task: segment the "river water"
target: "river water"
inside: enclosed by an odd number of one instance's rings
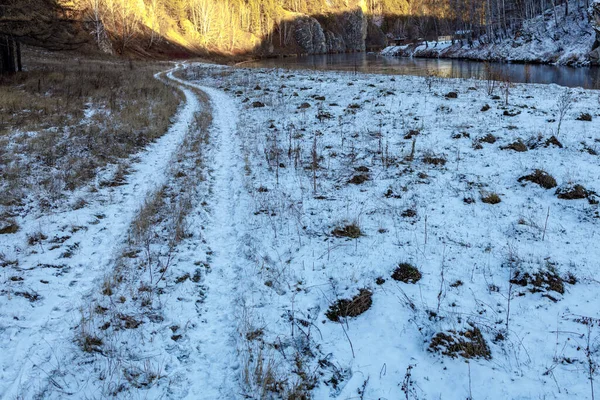
[[[328,70],[422,76],[433,74],[441,77],[486,79],[491,69],[511,78],[511,82],[549,84],[553,83],[559,85],[569,87],[581,87],[587,89],[600,89],[600,67],[581,67],[577,68],[564,66],[523,64],[490,63],[487,70],[483,62],[447,59],[432,59],[382,56],[374,53],[355,53],[351,54],[320,55],[296,57],[267,59],[246,63],[242,66],[250,67]]]

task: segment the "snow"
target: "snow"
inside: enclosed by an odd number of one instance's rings
[[[582,151],[582,141],[597,147],[597,120],[587,124],[575,119],[580,113],[595,108],[597,91],[573,90],[576,99],[559,136],[564,149],[541,146],[523,153],[499,149],[519,139],[536,141],[539,134],[546,139],[556,132],[556,100],[566,90],[557,86],[519,85],[510,88],[509,105],[489,98],[484,81],[435,79],[429,92],[427,78],[360,75],[275,70],[217,70],[191,69],[188,78],[204,72],[201,82],[237,95],[240,112],[242,147],[250,164],[248,181],[255,200],[244,221],[251,229],[257,270],[247,276],[253,283],[243,302],[253,311],[254,326],[261,329],[264,351],[275,346],[270,356],[288,379],[298,379],[297,354],[308,372],[315,371],[318,381],[313,398],[353,398],[366,383],[365,398],[403,398],[402,385],[408,366],[412,364],[413,391],[421,398],[468,398],[469,368],[473,398],[563,398],[589,396],[589,383],[582,371],[585,363],[569,332],[584,333],[585,327],[573,321],[575,315],[597,316],[597,250],[591,246],[597,235],[597,205],[558,200],[553,191],[518,182],[519,177],[541,167],[551,172],[560,182],[575,181],[598,192],[598,157]],[[566,285],[566,294],[550,293],[558,302],[513,286],[523,296],[512,294],[508,338],[494,342],[495,336],[505,329],[510,270],[506,262],[515,254],[521,269],[534,272],[554,264],[560,275],[572,272],[580,281],[574,286]],[[468,321],[481,328],[493,354],[491,361],[451,359],[426,351],[434,333],[468,327]],[[374,291],[372,309],[342,325],[325,320],[324,313],[335,298],[350,298],[365,286]],[[424,279],[415,286],[395,282],[389,277],[396,264],[411,261],[423,271]],[[366,235],[356,240],[335,239],[330,232],[341,223],[357,221]],[[313,193],[310,155],[316,131],[320,167],[317,173],[317,193]],[[413,142],[402,138],[409,129],[420,129],[414,163],[402,162]],[[370,180],[362,185],[347,184],[358,166],[368,166]],[[446,167],[432,167],[420,161],[427,151],[447,158]],[[496,191],[503,199],[498,206],[480,202],[481,191]],[[475,139],[492,132],[499,142],[474,150]],[[382,166],[378,134],[381,130],[383,150],[388,146],[392,167]],[[548,206],[551,211],[545,238],[541,240]],[[337,388],[323,383],[335,376],[341,381]],[[403,218],[403,210],[416,209],[417,217]],[[459,99],[445,99],[445,93],[457,90]],[[280,148],[280,169],[274,157],[276,142]],[[317,120],[319,112],[331,113],[331,119]],[[401,198],[384,197],[388,187]],[[295,147],[300,147],[299,166],[295,166]],[[516,117],[504,116],[504,111],[521,111]],[[485,103],[493,105],[491,111],[479,112]],[[451,139],[465,131],[471,138]],[[473,197],[475,204],[465,205],[463,198]],[[375,285],[376,277],[386,278],[384,285]],[[438,311],[437,296],[442,286],[442,299]],[[311,108],[298,108],[307,101]],[[257,100],[266,107],[252,106]],[[443,264],[445,278],[439,280]],[[460,279],[462,285],[450,286]]]
[[[427,48],[424,44],[397,46],[390,46],[382,51],[382,55],[395,56],[460,58],[485,61],[522,62],[567,65],[588,65],[590,61],[588,55],[592,49],[596,39],[595,32],[585,7],[577,8],[577,3],[571,1],[569,17],[564,18],[564,6],[557,6],[557,13],[559,22],[558,27],[551,11],[525,22],[523,28],[498,42],[488,43],[477,41],[470,43],[457,41],[453,44],[449,42],[429,42]]]
[[[182,142],[199,104],[190,90],[183,89],[187,102],[178,113],[177,119],[166,134],[137,156],[138,161],[133,164],[129,185],[100,189],[95,193],[80,193],[89,204],[78,210],[66,210],[44,215],[33,213],[17,218],[21,231],[3,239],[0,245],[0,253],[5,261],[18,261],[17,265],[3,268],[3,281],[0,302],[0,340],[2,344],[0,391],[2,398],[30,398],[44,386],[40,383],[65,368],[63,351],[73,352],[74,328],[80,321],[89,292],[99,287],[113,258],[121,247],[133,218],[146,199],[146,195],[161,185],[166,179],[165,170],[174,152]],[[27,247],[28,236],[38,232],[45,234],[51,242]],[[39,300],[29,301],[18,292],[39,296]],[[51,383],[60,388],[64,382]]]
[[[554,191],[518,179],[538,168],[553,174],[560,187],[579,183],[592,192],[600,193],[598,91],[576,89],[558,134],[559,100],[567,89],[554,85],[510,85],[505,105],[506,87],[496,86],[492,97],[486,81],[270,69],[247,69],[194,64],[168,76],[184,92],[186,101],[168,133],[132,160],[132,172],[123,186],[96,188],[72,195],[88,200],[84,208],[45,214],[40,210],[18,217],[19,233],[1,236],[2,282],[0,301],[0,398],[278,398],[307,390],[315,398],[538,399],[590,398],[589,360],[598,361],[599,325],[578,323],[580,316],[599,318],[598,205],[594,195],[578,200],[559,200]],[[136,214],[156,189],[169,187],[166,197],[194,195],[185,228],[190,234],[169,252],[153,242],[147,247],[169,261],[163,273],[146,267],[131,271],[117,293],[106,297],[99,293],[124,252]],[[76,342],[85,315],[98,304],[142,321],[136,329],[106,330],[102,350],[84,353]],[[491,360],[453,358],[427,350],[435,334],[463,330],[478,327],[491,351]],[[363,314],[332,323],[324,314],[336,299],[351,298],[363,288],[373,291],[373,304]],[[564,283],[565,293],[508,283],[515,272],[554,272],[564,279],[573,274],[576,284]],[[193,122],[209,103],[213,114],[206,141],[194,156],[185,141],[197,133]],[[400,262],[413,263],[424,275],[415,285],[394,281],[390,276]],[[354,239],[333,236],[334,228],[355,222],[364,234]],[[152,306],[142,307],[132,299],[152,281]],[[484,204],[480,198],[489,191],[500,195],[501,204]],[[502,149],[520,139],[529,146],[526,152]],[[182,185],[175,174],[182,165],[192,178]],[[49,237],[29,246],[28,236],[40,231]],[[362,173],[367,182],[352,185],[349,180]],[[563,147],[544,144],[555,134]],[[444,158],[445,165],[426,163],[426,158]],[[479,140],[490,133],[498,139],[494,144]],[[152,233],[160,239],[165,227],[160,223]],[[41,295],[32,302],[16,292]],[[592,121],[577,120],[582,113],[591,113]],[[589,359],[585,351],[588,334],[591,340]],[[100,327],[102,315],[88,323]],[[73,256],[60,258],[70,248]]]

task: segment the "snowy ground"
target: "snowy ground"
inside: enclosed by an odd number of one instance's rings
[[[0,301],[0,397],[5,398],[275,398],[452,399],[537,399],[590,398],[600,343],[599,302],[598,196],[600,181],[598,92],[539,85],[513,85],[507,89],[485,81],[253,69],[192,65],[173,79],[184,89],[186,101],[169,133],[138,156],[124,185],[75,194],[89,199],[86,207],[49,214],[32,213],[19,218],[20,232],[1,236],[2,282]],[[352,299],[361,291],[370,300],[338,309],[360,315],[329,319],[330,306],[340,299]],[[519,179],[537,169],[544,169],[556,179],[558,186],[548,189]],[[421,272],[415,284],[391,278],[399,263],[410,263]],[[557,189],[569,189],[580,183],[585,199],[558,199]],[[355,238],[344,237],[346,225],[361,229]],[[494,192],[502,202],[488,205],[481,200]],[[444,337],[464,344],[443,347]]]
[[[491,43],[476,41],[472,44],[456,42],[430,42],[426,44],[395,46],[391,46],[383,50],[382,55],[401,56],[459,58],[488,61],[512,62],[525,62],[567,65],[589,65],[589,55],[596,39],[596,34],[589,19],[588,10],[583,4],[577,9],[578,3],[571,1],[570,6],[570,14],[565,17],[563,5],[557,6],[556,19],[551,9],[544,14],[524,23],[523,28],[507,38]]]

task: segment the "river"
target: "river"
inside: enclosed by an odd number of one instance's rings
[[[488,68],[483,62],[451,59],[432,59],[382,56],[374,53],[354,53],[350,54],[320,55],[296,57],[265,59],[242,64],[246,67],[252,67],[302,69],[351,71],[388,74],[424,76],[430,74],[434,74],[441,77],[486,79],[489,74],[490,69],[510,78],[510,82],[549,84],[555,84],[567,87],[579,87],[587,89],[600,89],[600,67],[575,67],[546,65],[499,63],[489,63]]]

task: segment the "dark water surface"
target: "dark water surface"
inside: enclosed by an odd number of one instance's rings
[[[267,59],[243,64],[244,67],[285,68],[310,70],[359,71],[357,72],[424,76],[431,73],[441,77],[486,79],[488,75],[484,62],[446,59],[432,59],[382,56],[374,53],[322,55]],[[489,63],[491,69],[510,77],[511,82],[549,84],[553,83],[559,85],[569,87],[580,87],[588,89],[600,89],[600,67],[581,67],[577,68],[564,66],[521,64]]]

